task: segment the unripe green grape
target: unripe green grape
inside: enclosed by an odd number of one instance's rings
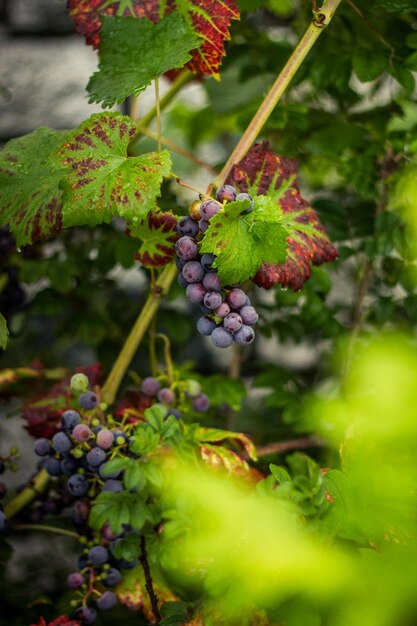
[[[72,376],[70,383],[71,390],[77,393],[85,392],[89,386],[89,382],[88,378],[85,374],[81,373],[77,373]]]

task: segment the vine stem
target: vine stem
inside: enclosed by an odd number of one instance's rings
[[[5,505],[4,512],[7,518],[10,519],[34,499],[36,496],[44,491],[49,481],[49,475],[43,468],[34,478],[29,485],[22,490],[19,494]]]
[[[170,263],[162,271],[153,289],[147,299],[124,345],[115,362],[111,371],[102,388],[102,398],[105,403],[109,405],[113,403],[119,387],[125,373],[141,341],[153,319],[154,316],[160,305],[161,301],[168,291],[177,273],[176,264]]]
[[[53,526],[49,526],[38,524],[20,524],[16,525],[13,525],[12,530],[30,530],[46,532],[67,536],[79,541],[80,538],[78,534],[72,531],[65,529]]]
[[[272,86],[234,150],[221,171],[211,185],[217,188],[224,183],[234,164],[238,163],[246,154],[255,141],[258,135],[309,52],[325,28],[330,22],[337,8],[342,0],[324,0],[322,7],[315,12],[315,17]]]
[[[156,111],[157,133],[157,149],[159,153],[161,150],[161,116],[160,97],[159,80],[157,77],[154,82],[155,86],[155,103]]]
[[[147,557],[145,537],[143,535],[141,538],[141,555],[139,559],[143,569],[146,583],[145,584],[148,595],[151,603],[152,611],[154,615],[156,621],[154,622],[158,625],[161,620],[161,615],[159,610],[158,601],[153,585],[153,582],[150,569],[149,564]]]

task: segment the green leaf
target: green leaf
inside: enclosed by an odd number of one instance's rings
[[[92,76],[87,87],[90,97],[89,101],[102,103],[103,107],[109,107],[122,102],[130,96],[137,96],[154,80],[169,70],[182,68],[191,58],[190,51],[198,47],[200,40],[182,19],[178,12],[174,12],[155,24],[147,19],[137,19],[133,17],[119,17],[101,16],[101,38],[99,52],[99,71]]]
[[[137,460],[133,459],[129,459],[123,476],[123,482],[126,489],[131,490],[133,489],[140,490],[144,488],[146,484],[146,477],[144,472],[143,467]]]
[[[375,45],[372,49],[366,50],[366,55],[363,49],[356,51],[353,56],[352,61],[352,66],[353,70],[361,82],[366,82],[374,80],[384,72],[388,63],[388,58],[385,49],[378,49]]]
[[[201,249],[203,253],[212,253],[216,255],[216,265],[220,277],[224,285],[242,282],[254,276],[264,260],[269,263],[283,263],[286,257],[288,232],[282,222],[282,212],[280,208],[272,198],[265,196],[255,196],[254,201],[254,209],[246,215],[242,215],[242,211],[246,210],[250,204],[248,200],[227,203],[222,211],[212,219],[203,239]]]
[[[158,448],[160,444],[160,435],[156,432],[147,424],[141,424],[136,429],[129,447],[132,452],[141,455],[147,454]]]
[[[177,222],[176,216],[169,212],[150,212],[145,219],[138,224],[132,227],[128,223],[129,233],[130,236],[140,238],[142,242],[138,251],[136,257],[145,267],[159,267],[168,263],[173,257],[175,253],[175,242],[179,238],[176,230]]]
[[[246,387],[241,380],[234,380],[219,374],[209,376],[199,377],[199,382],[201,383],[203,391],[209,396],[211,406],[216,407],[220,407],[226,405],[230,406],[235,411],[239,411],[241,408],[243,399],[246,397],[247,391]]]
[[[185,605],[177,602],[166,602],[161,608],[161,614],[163,617],[162,621],[160,622],[160,626],[180,626],[189,619],[188,609]]]
[[[147,462],[142,467],[145,474],[150,483],[157,487],[161,487],[163,483],[163,474],[160,468],[156,463],[152,462]]]
[[[376,4],[381,6],[389,11],[397,11],[407,13],[416,10],[415,0],[376,0]]]
[[[127,150],[130,141],[135,133],[135,125],[129,117],[114,113],[102,113],[93,115],[70,134],[65,144],[55,154],[61,164],[72,169],[64,182],[65,202],[64,227],[79,225],[94,225],[104,222],[108,222],[117,215],[135,222],[145,217],[149,211],[155,208],[156,198],[159,194],[162,179],[170,173],[171,163],[168,151],[150,153],[135,157],[128,157]]]
[[[248,436],[242,433],[219,429],[199,427],[195,430],[194,439],[198,444],[215,443],[223,442],[231,440],[232,441],[237,441],[243,448],[249,457],[253,460],[257,460],[257,455],[256,448]]]
[[[18,246],[44,239],[61,231],[63,224],[63,195],[59,185],[68,168],[63,164],[52,164],[49,157],[68,137],[68,132],[59,132],[46,128],[39,128],[34,132],[9,142],[0,154],[0,219],[3,224],[8,224],[15,237]]]
[[[116,540],[113,546],[113,550],[115,558],[120,559],[124,559],[127,561],[133,561],[137,559],[140,555],[141,551],[140,542],[140,538],[139,534],[135,532],[131,532],[124,537]]]
[[[113,474],[124,471],[129,460],[125,458],[115,458],[107,462],[106,462],[101,471],[101,472],[104,477],[109,477]]]
[[[9,332],[8,330],[6,321],[2,314],[0,312],[0,347],[4,350],[6,349],[8,342],[9,336]]]
[[[287,482],[292,482],[291,476],[289,474],[284,468],[273,464],[270,464],[269,468],[274,479],[280,484]]]
[[[92,504],[89,519],[90,526],[95,529],[101,529],[104,524],[108,523],[114,533],[118,533],[122,531],[123,525],[130,522],[130,502],[132,494],[124,492],[115,493],[106,491],[99,494]]]

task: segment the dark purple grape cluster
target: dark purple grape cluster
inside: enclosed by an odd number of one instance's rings
[[[255,339],[254,327],[258,319],[258,315],[249,298],[240,287],[222,285],[216,269],[213,265],[216,259],[215,255],[207,253],[201,255],[199,251],[199,242],[210,225],[210,220],[222,210],[224,203],[239,200],[249,200],[251,205],[241,214],[245,214],[253,210],[253,201],[250,195],[245,193],[238,194],[232,185],[224,185],[217,190],[216,200],[208,199],[200,203],[199,210],[194,202],[189,215],[180,219],[177,226],[180,237],[176,243],[177,265],[179,271],[178,282],[186,291],[187,298],[193,303],[199,305],[204,314],[197,322],[197,329],[201,334],[209,336],[216,347],[227,348],[234,342],[239,345],[248,345]]]
[[[202,392],[200,383],[192,379],[186,380],[175,384],[175,389],[163,385],[157,378],[151,376],[143,379],[141,386],[141,391],[150,398],[157,400],[157,405],[162,409],[166,416],[172,415],[178,419],[182,417],[181,407],[186,403],[187,409],[190,402],[195,412],[204,413],[210,408],[210,402],[208,396]]]

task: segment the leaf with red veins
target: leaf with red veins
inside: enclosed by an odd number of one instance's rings
[[[263,142],[254,146],[240,163],[234,166],[226,182],[235,186],[242,192],[248,192],[254,195],[266,195],[276,200],[284,214],[282,222],[291,234],[288,238],[288,254],[286,262],[281,264],[271,264],[263,262],[254,279],[255,284],[268,289],[277,284],[298,291],[311,275],[311,264],[316,265],[336,260],[338,254],[327,235],[316,213],[301,195],[297,178],[298,166],[296,161],[278,155],[270,150],[268,142]]]
[[[146,18],[155,23],[159,21],[162,16],[177,11],[185,21],[201,39],[202,43],[198,49],[192,51],[192,59],[184,66],[196,73],[212,75],[217,78],[222,58],[225,53],[225,41],[230,39],[229,27],[232,19],[240,19],[239,9],[235,0],[170,0],[164,3],[154,0],[68,0],[69,15],[73,18],[77,33],[85,35],[87,43],[97,48],[100,41],[100,16],[127,16],[139,18]]]
[[[132,227],[129,224],[128,231],[128,235],[141,239],[142,243],[135,257],[144,267],[160,267],[165,265],[171,261],[175,254],[175,243],[178,239],[178,235],[176,230],[177,220],[175,216],[169,212],[150,212],[144,220],[139,224]]]

